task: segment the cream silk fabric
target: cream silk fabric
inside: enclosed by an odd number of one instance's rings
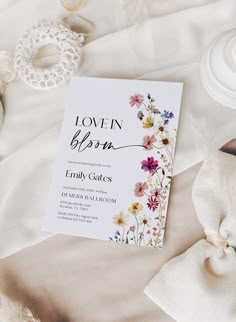
[[[183,254],[173,259],[165,265],[146,288],[145,293],[166,312],[174,319],[179,322],[232,322],[236,321],[236,276],[235,272],[236,262],[236,256],[235,252],[236,242],[236,191],[235,187],[236,177],[236,157],[219,151],[216,155],[214,154],[204,162],[194,182],[192,195],[194,204],[199,220],[203,227],[206,235],[206,240],[201,240]]]

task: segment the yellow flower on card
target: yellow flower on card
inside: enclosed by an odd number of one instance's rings
[[[128,210],[129,212],[135,215],[137,214],[143,210],[143,208],[142,204],[141,204],[137,202],[135,202],[135,204],[134,202]]]
[[[121,226],[126,226],[128,221],[128,215],[124,215],[123,211],[122,213],[121,211],[118,215],[114,215],[113,218],[114,225],[115,224]]]
[[[142,123],[143,124],[143,128],[150,128],[154,126],[154,118],[152,116],[148,116]]]

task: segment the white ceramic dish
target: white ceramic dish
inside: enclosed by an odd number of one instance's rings
[[[236,28],[227,32],[220,36],[212,43],[207,51],[204,55],[202,59],[200,73],[201,81],[208,94],[219,103],[229,108],[236,109]]]

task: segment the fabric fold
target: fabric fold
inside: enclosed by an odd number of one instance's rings
[[[163,267],[146,288],[145,293],[157,304],[174,319],[178,322],[218,322],[222,321],[233,322],[236,318],[236,276],[235,272],[236,260],[235,246],[236,240],[236,195],[235,191],[236,171],[236,157],[219,151],[219,152],[210,153],[208,157],[204,162],[196,178],[193,186],[192,195],[193,201],[199,220],[203,227],[206,234],[206,240],[201,240],[189,249],[183,254],[173,259],[163,266]]]

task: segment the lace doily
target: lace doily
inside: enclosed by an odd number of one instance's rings
[[[24,34],[17,44],[15,56],[15,66],[18,74],[25,82],[27,84],[36,89],[40,89],[44,90],[54,88],[68,80],[72,76],[79,66],[81,54],[81,49],[84,39],[84,35],[75,33],[61,24],[49,21],[42,21],[42,22],[34,26]],[[45,67],[37,66],[34,61],[34,57],[37,53],[39,49],[48,45],[53,45],[57,48],[58,56],[58,61],[53,65],[49,67]]]

